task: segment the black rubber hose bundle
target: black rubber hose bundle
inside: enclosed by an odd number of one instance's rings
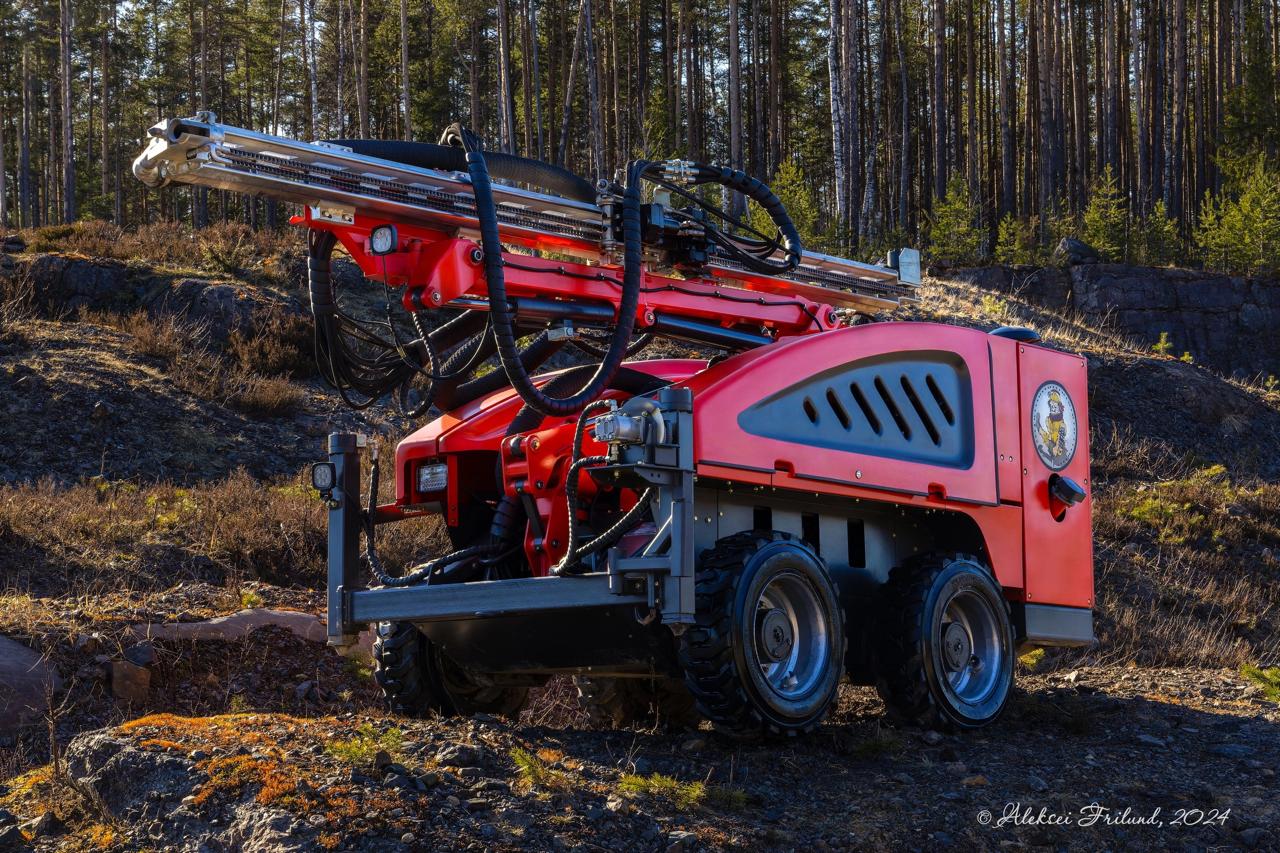
[[[499,356],[508,381],[527,404],[548,416],[566,416],[577,412],[603,392],[623,361],[632,336],[641,287],[640,203],[639,179],[648,163],[636,160],[629,169],[623,204],[624,264],[623,285],[615,328],[605,355],[591,379],[574,394],[566,398],[549,397],[538,388],[522,362],[515,335],[515,319],[506,293],[501,241],[490,179],[484,154],[474,147],[466,153],[479,222],[491,318]],[[466,134],[459,132],[465,146],[469,143]]]
[[[798,266],[803,252],[802,242],[798,230],[777,195],[763,182],[741,171],[723,167],[695,164],[693,185],[716,183],[738,192],[759,204],[779,229],[785,260],[781,263],[766,260],[735,249],[729,241],[717,242],[735,258],[754,270],[764,273],[790,272]]]

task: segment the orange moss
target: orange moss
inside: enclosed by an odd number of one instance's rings
[[[323,833],[318,836],[316,840],[321,847],[327,850],[337,850],[342,844],[342,840],[341,836],[335,833]]]
[[[188,748],[183,744],[170,740],[159,738],[148,738],[140,743],[141,748],[154,748],[163,751],[187,751]]]
[[[106,824],[96,823],[86,828],[85,835],[90,844],[99,849],[106,849],[115,846],[119,839],[115,830]]]
[[[202,806],[218,793],[239,794],[251,786],[259,787],[254,799],[261,804],[279,803],[287,805],[297,792],[296,776],[285,772],[282,764],[274,758],[258,758],[248,755],[236,755],[213,758],[198,764],[208,775],[209,779],[195,795],[195,803]]]

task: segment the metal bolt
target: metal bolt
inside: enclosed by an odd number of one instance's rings
[[[860,469],[855,471],[855,476],[857,479],[861,479],[863,475],[861,470]]]

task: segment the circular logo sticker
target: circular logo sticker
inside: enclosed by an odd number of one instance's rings
[[[1077,418],[1072,401],[1064,387],[1059,383],[1051,381],[1041,385],[1035,395],[1031,409],[1031,431],[1037,453],[1045,465],[1055,471],[1065,468],[1073,458],[1077,441]]]

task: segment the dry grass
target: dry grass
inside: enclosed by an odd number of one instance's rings
[[[272,377],[282,376],[305,378],[315,374],[313,324],[309,318],[280,311],[272,311],[255,318],[250,328],[233,330],[227,344],[227,354],[242,370]]]
[[[97,481],[62,488],[51,482],[0,488],[0,557],[8,587],[18,589],[73,584],[64,594],[91,590],[95,581],[110,586],[128,585],[141,589],[164,589],[181,579],[221,580],[230,577],[264,577],[284,583],[318,583],[323,571],[325,544],[324,509],[301,476],[289,481],[261,482],[240,471],[223,480],[187,488],[164,484],[145,486]]]
[[[24,326],[39,315],[39,307],[35,284],[29,274],[0,276],[0,344],[8,344],[23,347],[28,346],[30,342],[28,335],[24,333]]]
[[[1094,506],[1100,646],[1084,655],[1099,662],[1170,666],[1193,665],[1238,667],[1254,660],[1275,660],[1280,653],[1280,586],[1277,582],[1280,556],[1280,484],[1267,482],[1235,482],[1221,466],[1197,468],[1161,449],[1115,436],[1099,445],[1101,451],[1095,460],[1097,489]]]
[[[30,253],[55,252],[141,263],[163,269],[196,270],[211,273],[247,274],[282,280],[290,260],[305,253],[301,230],[289,228],[274,232],[265,230],[255,231],[240,223],[217,224],[199,231],[174,223],[160,223],[125,230],[109,222],[95,220],[66,225],[49,226],[21,232]]]
[[[149,485],[98,480],[66,487],[50,482],[0,487],[0,631],[26,636],[131,618],[125,609],[147,604],[147,595],[168,590],[180,582],[203,581],[228,588],[226,611],[243,607],[242,580],[261,579],[280,586],[324,587],[326,545],[326,511],[311,487],[305,471],[292,478],[260,481],[241,471],[221,480],[184,487],[164,483]],[[438,518],[386,526],[380,531],[379,550],[389,566],[407,565],[448,548]]]
[[[303,389],[277,374],[285,356],[285,344],[262,344],[259,349],[250,349],[245,345],[231,351],[234,361],[228,361],[211,348],[207,328],[169,313],[153,314],[142,310],[126,315],[103,313],[85,314],[83,320],[116,328],[127,334],[129,346],[138,354],[161,360],[175,386],[198,398],[260,417],[281,417],[293,414],[305,404],[306,394]],[[251,355],[260,352],[270,354],[269,375],[253,369]]]
[[[1016,286],[1013,293],[996,295],[985,289],[961,282],[927,278],[919,289],[920,304],[899,313],[902,319],[915,319],[987,328],[1005,325],[1018,326],[1033,329],[1048,343],[1073,351],[1107,354],[1151,355],[1135,341],[1119,332],[1108,322],[1098,323],[1084,319],[1079,313],[1066,309],[1050,311],[1019,297]]]

